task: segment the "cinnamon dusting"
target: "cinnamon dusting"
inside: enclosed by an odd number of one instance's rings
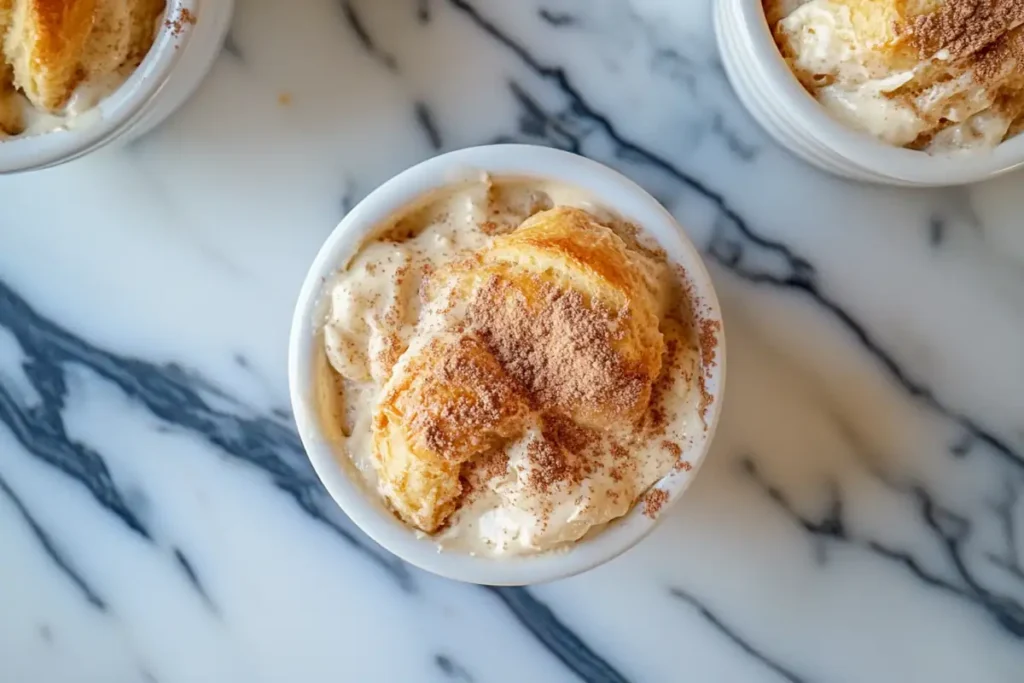
[[[644,498],[644,515],[655,520],[668,498],[668,494],[665,490],[654,488],[649,491]]]
[[[951,59],[958,59],[974,55],[1004,39],[1010,30],[1024,22],[1024,0],[946,0],[936,11],[915,16],[907,29],[911,37],[911,41],[921,59],[928,59],[942,50],[948,50]]]
[[[655,247],[637,247],[645,237],[635,225],[622,222],[615,227],[631,250],[627,265],[658,258],[658,263],[634,271],[599,265],[614,276],[588,288],[589,270],[565,275],[555,259],[549,268],[524,269],[514,258],[495,262],[487,251],[466,250],[441,259],[425,247],[433,237],[426,230],[441,214],[426,203],[390,222],[376,240],[396,245],[358,272],[390,279],[377,301],[359,303],[374,322],[375,380],[381,366],[387,385],[374,414],[375,438],[402,438],[386,451],[423,464],[416,473],[426,491],[441,491],[433,476],[449,482],[435,505],[437,523],[423,527],[418,516],[413,523],[430,534],[458,523],[458,509],[507,495],[533,518],[540,534],[564,514],[560,507],[575,499],[578,516],[613,508],[612,517],[622,515],[643,489],[681,463],[688,427],[697,422],[698,387],[715,363],[719,321],[700,321],[688,281],[673,281],[663,253]],[[483,234],[506,234],[506,217],[542,206],[531,199],[519,207],[502,207],[501,192],[491,184],[486,193],[489,208],[476,225]],[[587,261],[588,238],[564,233],[529,246]],[[654,518],[668,497],[667,492],[653,488],[640,497],[644,513]],[[606,230],[594,234],[613,243],[621,254],[622,244]],[[424,310],[430,310],[429,337],[423,337]],[[408,507],[393,506],[397,514],[409,523]],[[424,237],[410,249],[406,241]],[[686,414],[687,428],[676,422]],[[700,399],[701,417],[708,404]]]
[[[177,37],[181,35],[187,26],[194,26],[197,22],[197,18],[195,14],[187,8],[181,8],[174,17],[167,19],[164,23],[165,27],[169,29],[173,36]]]
[[[542,281],[535,282],[538,304],[530,305],[524,293],[515,289],[509,281],[493,275],[484,286],[470,313],[485,342],[507,371],[525,387],[537,404],[577,414],[612,413],[630,415],[643,410],[649,398],[651,378],[646,377],[641,369],[630,365],[614,348],[614,333],[626,311],[610,311],[588,303],[580,292],[573,289],[564,290]]]

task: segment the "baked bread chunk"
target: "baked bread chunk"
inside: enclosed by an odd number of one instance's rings
[[[470,333],[449,338],[436,338],[398,363],[373,421],[373,447],[382,489],[394,509],[402,519],[424,531],[433,532],[441,526],[454,510],[462,490],[459,474],[464,463],[521,432],[530,409],[526,398],[482,342]]]
[[[157,21],[164,9],[164,0],[0,0],[0,24],[5,30],[3,45],[4,58],[13,70],[14,83],[36,108],[55,113],[65,105],[75,88],[85,79],[100,79],[137,66],[147,52],[154,38]]]
[[[855,124],[873,111],[864,102],[872,96],[887,113],[876,122],[861,121],[861,125],[890,143],[915,149],[957,149],[979,144],[988,148],[1019,132],[1024,122],[1024,5],[996,0],[843,0],[768,0],[765,10],[780,49],[801,84],[846,122]]]
[[[434,274],[428,291],[435,311],[451,311],[455,303],[437,299],[441,294],[466,303],[464,316],[453,315],[450,325],[426,341],[413,342],[394,367],[373,420],[373,451],[382,491],[400,518],[425,532],[438,531],[457,508],[463,489],[464,468],[480,457],[527,436],[527,429],[552,415],[591,429],[627,426],[640,420],[650,404],[652,387],[661,370],[664,340],[658,324],[662,307],[656,265],[583,210],[562,207],[538,213],[511,233],[494,238],[486,249]]]

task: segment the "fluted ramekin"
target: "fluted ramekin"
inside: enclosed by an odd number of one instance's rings
[[[168,0],[164,18],[172,24],[161,23],[150,51],[134,73],[113,93],[66,128],[36,135],[19,136],[0,142],[0,174],[42,169],[78,158],[119,140],[128,141],[150,130],[183,104],[209,71],[222,46],[232,14],[233,0]],[[181,20],[190,16],[194,21]]]
[[[560,182],[584,191],[609,209],[642,227],[686,273],[692,299],[700,302],[701,318],[722,321],[717,297],[699,252],[670,214],[651,195],[618,172],[583,157],[550,148],[522,145],[494,145],[461,150],[430,159],[396,176],[372,192],[348,214],[323,245],[308,272],[297,303],[290,336],[289,373],[292,408],[302,442],[315,469],[329,493],[355,523],[382,546],[408,562],[442,576],[479,584],[518,585],[538,583],[576,574],[603,563],[626,551],[653,530],[669,505],[678,500],[693,479],[704,460],[718,421],[725,381],[725,340],[722,328],[714,332],[715,362],[707,371],[705,386],[712,399],[706,414],[706,427],[686,454],[691,470],[671,472],[654,485],[669,495],[655,520],[645,515],[640,504],[605,529],[565,548],[530,556],[499,559],[476,557],[454,551],[439,551],[435,541],[397,520],[374,492],[367,492],[354,467],[322,428],[315,399],[318,332],[324,323],[322,302],[324,282],[353,255],[372,230],[419,199],[442,188],[478,179],[483,171],[495,177],[523,177]]]
[[[832,118],[795,77],[775,44],[760,0],[715,0],[714,19],[719,49],[727,75],[741,101],[751,114],[776,141],[804,160],[830,173],[857,180],[891,185],[921,187],[964,185],[994,177],[1024,165],[1024,134],[1003,142],[991,151],[967,152],[934,155],[889,145],[866,133],[854,130]]]

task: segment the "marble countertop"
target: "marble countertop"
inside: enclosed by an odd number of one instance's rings
[[[1024,682],[1024,177],[1017,175],[962,190],[906,191],[852,184],[824,176],[779,150],[740,108],[722,74],[711,31],[710,0],[527,1],[475,0],[240,0],[228,44],[195,100],[162,127],[133,145],[43,172],[2,179],[0,196],[0,680],[41,682],[350,681],[493,683],[527,681]],[[684,500],[649,539],[617,561],[574,579],[528,589],[490,589],[448,582],[403,565],[352,527],[322,490],[299,446],[287,408],[285,353],[292,303],[313,253],[352,203],[395,172],[440,151],[496,140],[556,145],[607,162],[642,183],[674,212],[705,251],[723,302],[729,338],[730,376],[722,424],[707,464]]]

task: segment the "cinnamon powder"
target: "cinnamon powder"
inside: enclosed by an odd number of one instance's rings
[[[920,58],[926,59],[943,50],[948,50],[951,59],[958,59],[973,55],[1005,38],[1010,30],[1024,21],[1024,0],[946,0],[937,11],[915,17],[909,27],[912,43],[917,50]]]
[[[539,303],[530,306],[524,294],[503,278],[494,276],[486,283],[470,313],[483,339],[508,373],[520,382],[538,405],[571,413],[611,411],[620,414],[628,414],[643,406],[649,396],[649,380],[639,369],[631,367],[614,349],[613,331],[619,328],[625,312],[613,312],[587,304],[582,294],[574,289],[562,290],[548,283],[535,282]]]
[[[655,488],[650,490],[644,498],[644,515],[652,519],[655,519],[664,505],[668,498],[668,493],[664,490]]]

